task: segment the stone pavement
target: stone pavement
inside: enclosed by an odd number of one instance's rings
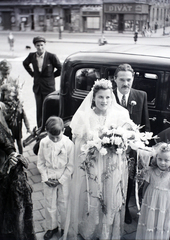
[[[43,185],[41,182],[41,178],[36,166],[37,162],[37,156],[35,155],[34,154],[32,149],[34,145],[34,143],[33,143],[23,149],[25,150],[24,151],[23,155],[28,158],[29,162],[29,166],[27,172],[29,182],[33,189],[32,197],[33,203],[33,213],[34,223],[37,240],[43,240],[43,238],[45,231],[45,219],[43,189]],[[123,236],[122,240],[135,240],[136,229],[137,225],[138,218],[137,211],[135,204],[134,197],[132,196],[130,204],[130,209],[132,216],[133,220],[132,224],[127,225],[126,223],[125,225],[124,236]],[[55,234],[51,240],[55,240],[59,239],[59,235]]]

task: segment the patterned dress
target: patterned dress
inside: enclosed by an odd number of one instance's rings
[[[169,240],[170,234],[170,171],[162,171],[156,167],[149,167],[145,175],[145,179],[149,184],[146,190],[143,201],[142,200],[141,214],[139,218],[137,230],[136,239],[141,240],[147,239],[148,240]]]

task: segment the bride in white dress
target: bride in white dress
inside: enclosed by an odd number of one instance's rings
[[[81,237],[86,240],[105,239],[120,239],[122,234],[124,221],[124,207],[126,196],[128,173],[126,154],[125,150],[119,154],[112,150],[107,152],[107,154],[101,154],[103,152],[95,151],[90,154],[83,154],[83,146],[88,143],[88,141],[98,136],[101,128],[106,127],[108,130],[111,125],[117,127],[127,123],[133,124],[129,117],[128,111],[124,108],[117,104],[112,89],[112,83],[108,80],[102,79],[96,81],[91,91],[84,100],[75,114],[70,125],[72,130],[73,138],[75,145],[75,164],[69,205],[64,238],[77,240]]]

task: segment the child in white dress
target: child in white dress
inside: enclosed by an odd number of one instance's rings
[[[145,180],[148,186],[147,186],[143,201],[142,200],[141,214],[139,218],[137,230],[136,239],[141,240],[169,240],[170,234],[170,144],[165,143],[161,143],[155,146],[155,158],[152,160],[153,166],[149,167],[144,175]]]
[[[52,238],[53,234],[57,232],[61,228],[62,235],[65,224],[66,212],[68,201],[69,191],[70,187],[69,186],[71,178],[73,171],[74,144],[70,139],[63,134],[64,129],[64,125],[62,119],[58,117],[52,116],[47,120],[46,125],[47,136],[41,140],[38,154],[38,158],[37,167],[41,174],[42,182],[44,182],[45,213],[46,227],[47,231],[44,236],[45,240]]]

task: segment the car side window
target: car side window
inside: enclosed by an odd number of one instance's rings
[[[134,77],[133,88],[140,90],[142,90],[146,92],[147,94],[147,99],[149,104],[151,105],[155,105],[156,95],[157,88],[158,82],[158,74],[154,73],[152,73],[145,71],[136,71]]]
[[[170,72],[166,72],[165,77],[165,87],[167,94],[164,94],[165,99],[166,98],[165,102],[166,100],[166,105],[169,111],[170,109],[170,96],[169,98],[170,94]]]
[[[82,69],[78,69],[75,74],[75,89],[90,91],[94,83],[97,79],[100,79],[100,69],[92,68],[80,68]]]

